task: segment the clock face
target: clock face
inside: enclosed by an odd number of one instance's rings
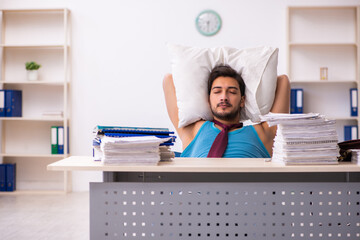
[[[198,31],[202,34],[206,36],[211,36],[216,34],[220,30],[222,22],[220,16],[215,12],[211,10],[207,10],[202,12],[197,16],[196,21],[196,26]]]

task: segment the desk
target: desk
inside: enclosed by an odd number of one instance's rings
[[[90,183],[90,239],[269,239],[360,239],[360,166],[349,163],[336,165],[296,166],[286,166],[264,161],[264,159],[204,159],[178,158],[172,163],[161,163],[157,166],[105,166],[98,162],[94,162],[91,157],[70,157],[49,165],[47,170],[68,171],[102,171],[104,175],[104,183]]]

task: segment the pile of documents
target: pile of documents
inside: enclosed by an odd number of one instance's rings
[[[101,126],[96,126],[94,130],[95,136],[93,140],[93,154],[94,160],[102,161],[105,164],[149,165],[155,165],[160,161],[167,161],[172,160],[175,156],[174,152],[171,151],[170,147],[175,140],[175,136],[171,136],[172,132],[164,128],[149,128],[127,127]]]
[[[267,121],[270,127],[277,125],[277,129],[276,136],[274,140],[273,153],[272,161],[284,163],[287,165],[302,164],[338,164],[339,149],[337,144],[338,138],[335,125],[335,120],[328,120],[323,116],[317,113],[299,114],[276,114],[270,113],[264,116],[261,116],[262,121]]]
[[[356,163],[359,165],[360,165],[360,149],[351,149],[351,162]]]

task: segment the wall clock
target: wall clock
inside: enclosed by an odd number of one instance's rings
[[[212,36],[219,32],[220,28],[221,28],[222,22],[220,17],[219,14],[212,10],[204,10],[206,11],[202,11],[197,17],[195,22],[197,30],[203,35],[206,36]]]

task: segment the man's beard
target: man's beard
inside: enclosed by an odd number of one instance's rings
[[[239,105],[237,108],[233,109],[233,111],[226,113],[221,113],[217,112],[211,107],[212,115],[218,119],[226,121],[231,121],[239,117],[241,108]],[[231,107],[232,105],[228,103],[226,104]]]

